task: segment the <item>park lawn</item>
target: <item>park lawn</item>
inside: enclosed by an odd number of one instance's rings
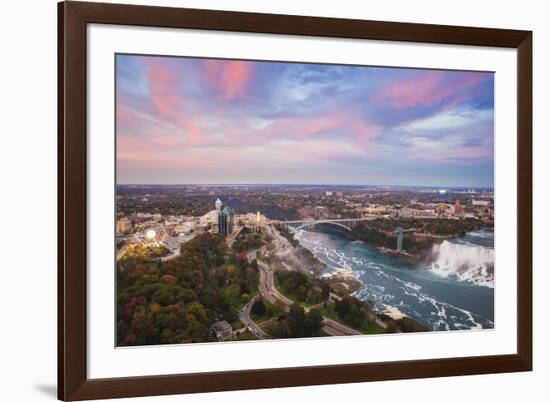
[[[319,310],[321,314],[340,323],[365,334],[381,334],[386,332],[384,328],[380,327],[379,325],[374,322],[369,320],[366,326],[358,327],[350,324],[341,319],[335,310],[335,306],[334,303],[330,303],[325,307]]]

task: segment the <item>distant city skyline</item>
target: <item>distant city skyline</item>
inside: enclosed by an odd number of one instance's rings
[[[275,187],[279,186],[300,187],[300,186],[307,187],[332,188],[347,187],[383,188],[386,187],[390,188],[433,189],[449,190],[456,189],[476,189],[491,190],[495,188],[488,186],[461,186],[457,185],[453,186],[425,185],[401,185],[379,184],[372,184],[322,183],[117,183],[117,186],[133,187],[131,186],[140,187],[156,186],[177,187],[226,187]]]
[[[271,62],[262,62],[128,55],[117,55],[116,85],[117,143],[117,183],[122,184],[285,185],[370,185],[442,187],[494,187],[494,73]]]

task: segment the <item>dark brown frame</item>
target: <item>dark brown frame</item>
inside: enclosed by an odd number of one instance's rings
[[[77,400],[297,386],[507,372],[532,371],[532,32],[526,31],[403,23],[173,8],[96,3],[71,2],[58,3],[58,399],[63,400]],[[86,24],[92,23],[281,34],[500,47],[517,49],[518,175],[518,238],[517,295],[518,305],[517,354],[409,361],[219,372],[88,380],[86,372],[86,195],[87,191],[86,168]]]

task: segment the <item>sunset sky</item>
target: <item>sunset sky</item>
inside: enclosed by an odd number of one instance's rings
[[[449,186],[493,186],[493,144],[494,118],[493,73],[486,73],[268,62],[255,62],[188,58],[117,55],[117,100],[117,183],[122,184],[218,184],[241,183],[332,184],[371,184]]]

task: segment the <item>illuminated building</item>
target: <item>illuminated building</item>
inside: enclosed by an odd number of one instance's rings
[[[122,217],[117,221],[116,228],[117,233],[124,233],[128,232],[131,228],[131,224],[130,220],[126,217]]]
[[[231,234],[233,230],[234,218],[234,212],[230,208],[226,207],[218,213],[218,232],[220,235],[227,236]]]

